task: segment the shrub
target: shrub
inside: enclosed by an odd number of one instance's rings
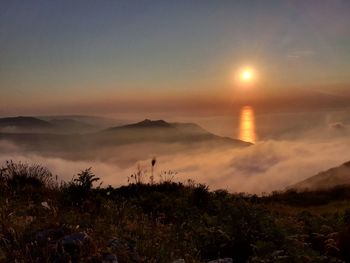
[[[90,166],[90,168],[83,170],[79,173],[78,172],[77,177],[76,179],[74,175],[73,178],[71,182],[67,183],[62,186],[63,197],[63,201],[65,201],[79,205],[83,201],[87,199],[91,192],[92,191],[94,182],[96,182],[100,180],[92,171]]]
[[[72,180],[85,192],[89,192],[92,189],[93,185],[93,183],[98,181],[101,179],[97,177],[96,176],[91,170],[91,167],[82,171],[77,175],[79,177]]]
[[[0,169],[0,176],[2,184],[9,188],[10,190],[15,191],[23,189],[25,187],[31,187],[37,189],[45,187],[52,187],[54,186],[51,172],[45,167],[36,164],[32,165],[25,164],[20,162],[16,163],[11,160],[10,161],[6,161],[4,165]]]

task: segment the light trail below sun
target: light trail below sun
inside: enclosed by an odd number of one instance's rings
[[[256,141],[255,123],[254,112],[253,108],[249,106],[246,106],[241,109],[240,116],[239,137],[239,139],[248,142],[255,143]]]

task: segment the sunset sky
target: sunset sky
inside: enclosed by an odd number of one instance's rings
[[[54,1],[28,1],[5,0],[0,2],[0,115],[53,114],[110,114],[149,111],[181,112],[185,114],[198,111],[220,114],[236,103],[244,106],[246,98],[262,108],[295,103],[328,107],[346,106],[349,100],[350,88],[350,0],[272,1],[268,0],[216,1],[163,0],[75,1],[68,0]],[[257,74],[256,82],[250,91],[242,91],[243,87],[237,84],[234,77],[238,70],[245,66],[252,66]]]

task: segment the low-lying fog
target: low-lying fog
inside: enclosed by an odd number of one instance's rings
[[[260,193],[283,189],[288,186],[324,170],[341,164],[350,160],[350,118],[346,111],[327,113],[263,114],[255,116],[255,126],[258,139],[254,146],[231,148],[223,147],[216,147],[202,143],[194,147],[185,147],[180,143],[137,143],[124,145],[116,148],[103,149],[103,155],[111,158],[100,158],[101,150],[91,151],[87,160],[80,160],[71,156],[42,154],[27,151],[14,143],[4,140],[0,141],[0,164],[9,159],[30,163],[37,163],[46,166],[61,179],[70,180],[73,175],[86,168],[93,167],[93,172],[103,179],[103,184],[116,186],[127,183],[127,177],[136,172],[137,164],[150,175],[152,156],[158,158],[154,169],[155,177],[163,171],[171,170],[177,172],[173,180],[184,181],[191,179],[197,182],[208,184],[211,189],[221,188],[236,192]],[[190,121],[196,122],[206,129],[220,135],[239,138],[239,117],[221,117],[219,118],[198,118]]]

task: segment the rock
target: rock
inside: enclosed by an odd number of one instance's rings
[[[183,259],[177,259],[172,262],[173,263],[185,263],[185,260]]]
[[[233,263],[233,259],[231,258],[222,258],[224,259],[219,259],[210,261],[207,263]]]
[[[45,202],[41,202],[42,207],[46,208],[46,209],[50,210],[51,208],[46,201]]]
[[[116,255],[114,254],[109,254],[111,253],[103,255],[102,263],[118,263],[118,260]]]

